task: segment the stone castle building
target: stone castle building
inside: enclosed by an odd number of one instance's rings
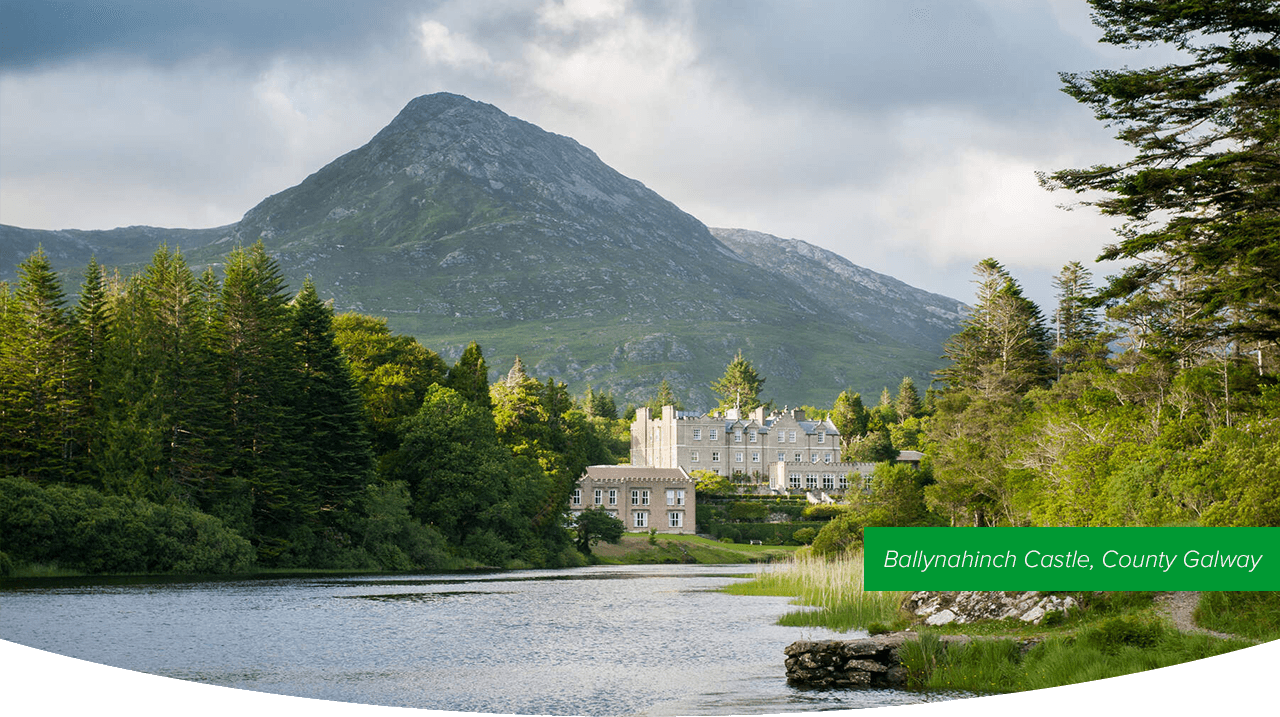
[[[638,408],[631,429],[630,465],[657,468],[679,468],[688,473],[704,469],[725,476],[732,476],[766,494],[806,494],[812,502],[828,502],[850,489],[860,490],[866,487],[874,467],[873,463],[847,463],[841,461],[841,435],[830,420],[807,420],[803,410],[795,409],[768,414],[761,406],[745,416],[735,409],[728,409],[722,417],[677,411],[671,406],[664,406],[660,416],[654,416],[646,406]]]
[[[646,532],[651,529],[659,533],[676,534],[691,534],[695,532],[696,501],[693,478],[681,468],[626,465],[590,465],[571,495],[570,510],[575,514],[587,509],[602,509],[623,522],[626,530]]]

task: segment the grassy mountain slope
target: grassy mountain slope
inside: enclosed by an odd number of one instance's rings
[[[235,225],[207,230],[176,230],[136,227],[100,232],[43,232],[0,226],[0,278],[12,278],[14,265],[39,242],[61,268],[77,273],[93,253],[106,265],[135,266],[146,261],[161,241],[181,247],[191,263],[217,265],[233,245],[263,240],[295,287],[310,274],[322,295],[334,298],[335,308],[388,316],[393,329],[414,335],[452,361],[473,338],[481,343],[495,376],[506,371],[517,352],[538,377],[555,376],[580,392],[588,384],[613,390],[619,403],[646,401],[666,377],[691,409],[713,404],[708,387],[740,348],[767,380],[765,394],[779,403],[828,405],[846,387],[871,395],[909,375],[924,385],[958,319],[959,302],[923,293],[810,245],[740,230],[711,230],[641,184],[614,171],[578,143],[457,95],[439,94],[417,98],[367,144],[331,162],[299,184],[264,200]]]

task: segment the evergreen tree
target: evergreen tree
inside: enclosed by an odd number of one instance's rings
[[[103,448],[99,463],[104,485],[111,492],[159,502],[172,498],[202,500],[218,471],[222,416],[205,306],[194,277],[180,253],[161,246],[144,272],[130,281],[115,304],[115,323],[103,349],[104,382],[100,392]]]
[[[295,423],[290,420],[290,406],[297,389],[288,295],[277,263],[268,256],[260,241],[248,250],[237,248],[228,256],[214,328],[220,378],[223,382],[222,399],[227,407],[229,480],[222,481],[220,503],[250,510],[234,520],[248,519],[260,559],[269,564],[286,564],[295,560],[296,551],[307,549],[309,537],[305,528],[318,505],[315,496],[307,491],[299,474],[306,458],[298,451]]]
[[[944,354],[953,364],[937,372],[953,389],[982,387],[986,390],[1023,392],[1032,387],[1046,383],[1052,374],[1049,359],[1051,344],[1038,307],[1022,295],[1020,287],[997,261],[988,258],[976,265],[977,301],[972,311],[962,322],[960,331],[944,345]]]
[[[904,377],[899,386],[898,393],[894,403],[896,413],[899,423],[904,422],[918,415],[921,409],[921,402],[913,380],[909,377]]]
[[[1094,22],[1105,32],[1101,41],[1130,49],[1161,43],[1177,48],[1185,59],[1158,67],[1060,74],[1067,94],[1092,108],[1097,119],[1119,129],[1117,138],[1134,148],[1135,156],[1117,164],[1061,170],[1041,180],[1046,186],[1108,195],[1090,203],[1104,214],[1126,218],[1119,243],[1106,249],[1100,258],[1134,260],[1105,290],[1104,297],[1119,300],[1171,279],[1192,279],[1190,298],[1202,313],[1218,314],[1224,322],[1199,326],[1201,336],[1227,335],[1267,341],[1280,338],[1280,253],[1274,251],[1280,230],[1277,188],[1280,184],[1280,165],[1275,160],[1280,141],[1280,120],[1275,101],[1280,75],[1280,54],[1275,37],[1280,28],[1280,8],[1273,0],[1172,0],[1168,1],[1092,0]]]
[[[108,294],[105,269],[92,257],[85,271],[78,302],[72,316],[72,333],[77,368],[77,398],[80,404],[85,428],[82,451],[91,462],[100,445],[100,396],[105,368],[105,348],[111,331],[112,315]]]
[[[842,460],[846,460],[845,453],[850,445],[866,433],[869,419],[868,413],[863,406],[860,394],[856,392],[843,391],[837,398],[833,405],[830,418],[841,436],[842,450]]]
[[[6,302],[5,334],[0,339],[0,365],[4,370],[0,385],[0,414],[4,415],[5,433],[0,438],[0,465],[8,473],[49,481],[64,481],[75,477],[80,466],[81,410],[76,389],[77,375],[73,338],[64,294],[57,276],[42,249],[38,249],[18,266],[19,280],[16,290]]]
[[[1058,291],[1058,306],[1054,317],[1056,326],[1055,345],[1052,358],[1059,374],[1076,369],[1088,363],[1104,361],[1107,355],[1106,341],[1112,336],[1102,334],[1102,325],[1095,309],[1089,303],[1093,290],[1090,272],[1078,262],[1073,261],[1064,266],[1053,282]]]
[[[719,408],[723,410],[737,407],[743,415],[763,404],[760,398],[760,392],[766,379],[760,377],[752,365],[743,358],[740,350],[727,366],[723,377],[711,384],[711,388],[719,397]]]
[[[309,276],[294,302],[292,311],[296,377],[293,399],[293,418],[299,430],[299,444],[306,458],[307,494],[314,497],[323,515],[350,509],[372,477],[372,455],[364,427],[361,400],[347,362],[336,344],[332,310],[321,301]]]
[[[654,398],[649,401],[646,405],[650,410],[652,416],[661,416],[663,407],[669,405],[678,411],[683,410],[683,405],[675,395],[670,383],[664,378],[660,383]]]
[[[474,402],[479,406],[489,410],[493,409],[488,378],[488,369],[478,342],[471,341],[452,368],[449,370],[445,385],[461,394],[465,399]]]

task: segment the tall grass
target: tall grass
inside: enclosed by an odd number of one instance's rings
[[[1196,623],[1202,627],[1222,632],[1234,634],[1260,640],[1280,640],[1280,592],[1202,592],[1195,614]]]
[[[823,627],[842,632],[858,628],[868,628],[891,625],[899,621],[899,612],[905,593],[893,591],[867,591],[863,589],[863,563],[861,551],[832,559],[817,558],[799,553],[788,561],[767,566],[750,581],[724,587],[725,592],[741,595],[795,596],[795,603],[819,608],[788,613],[779,620],[779,624],[790,626]]]
[[[1209,636],[1179,633],[1154,622],[1144,622],[1134,617],[1118,617],[1081,629],[1077,634],[1051,637],[1024,653],[1017,641],[1002,639],[975,639],[967,644],[944,644],[928,633],[903,645],[902,660],[908,671],[908,685],[918,688],[960,690],[980,692],[1011,692],[1066,685],[1129,674],[1199,659],[1246,647],[1250,644],[1240,640],[1223,641]]]

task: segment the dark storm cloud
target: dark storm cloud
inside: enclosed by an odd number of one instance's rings
[[[140,58],[151,63],[167,64],[211,53],[227,53],[249,61],[284,51],[298,51],[330,54],[361,50],[379,36],[397,32],[411,13],[429,11],[434,3],[399,0],[293,0],[287,3],[256,0],[219,0],[212,2],[145,0],[0,0],[0,69],[23,69],[108,55]]]

